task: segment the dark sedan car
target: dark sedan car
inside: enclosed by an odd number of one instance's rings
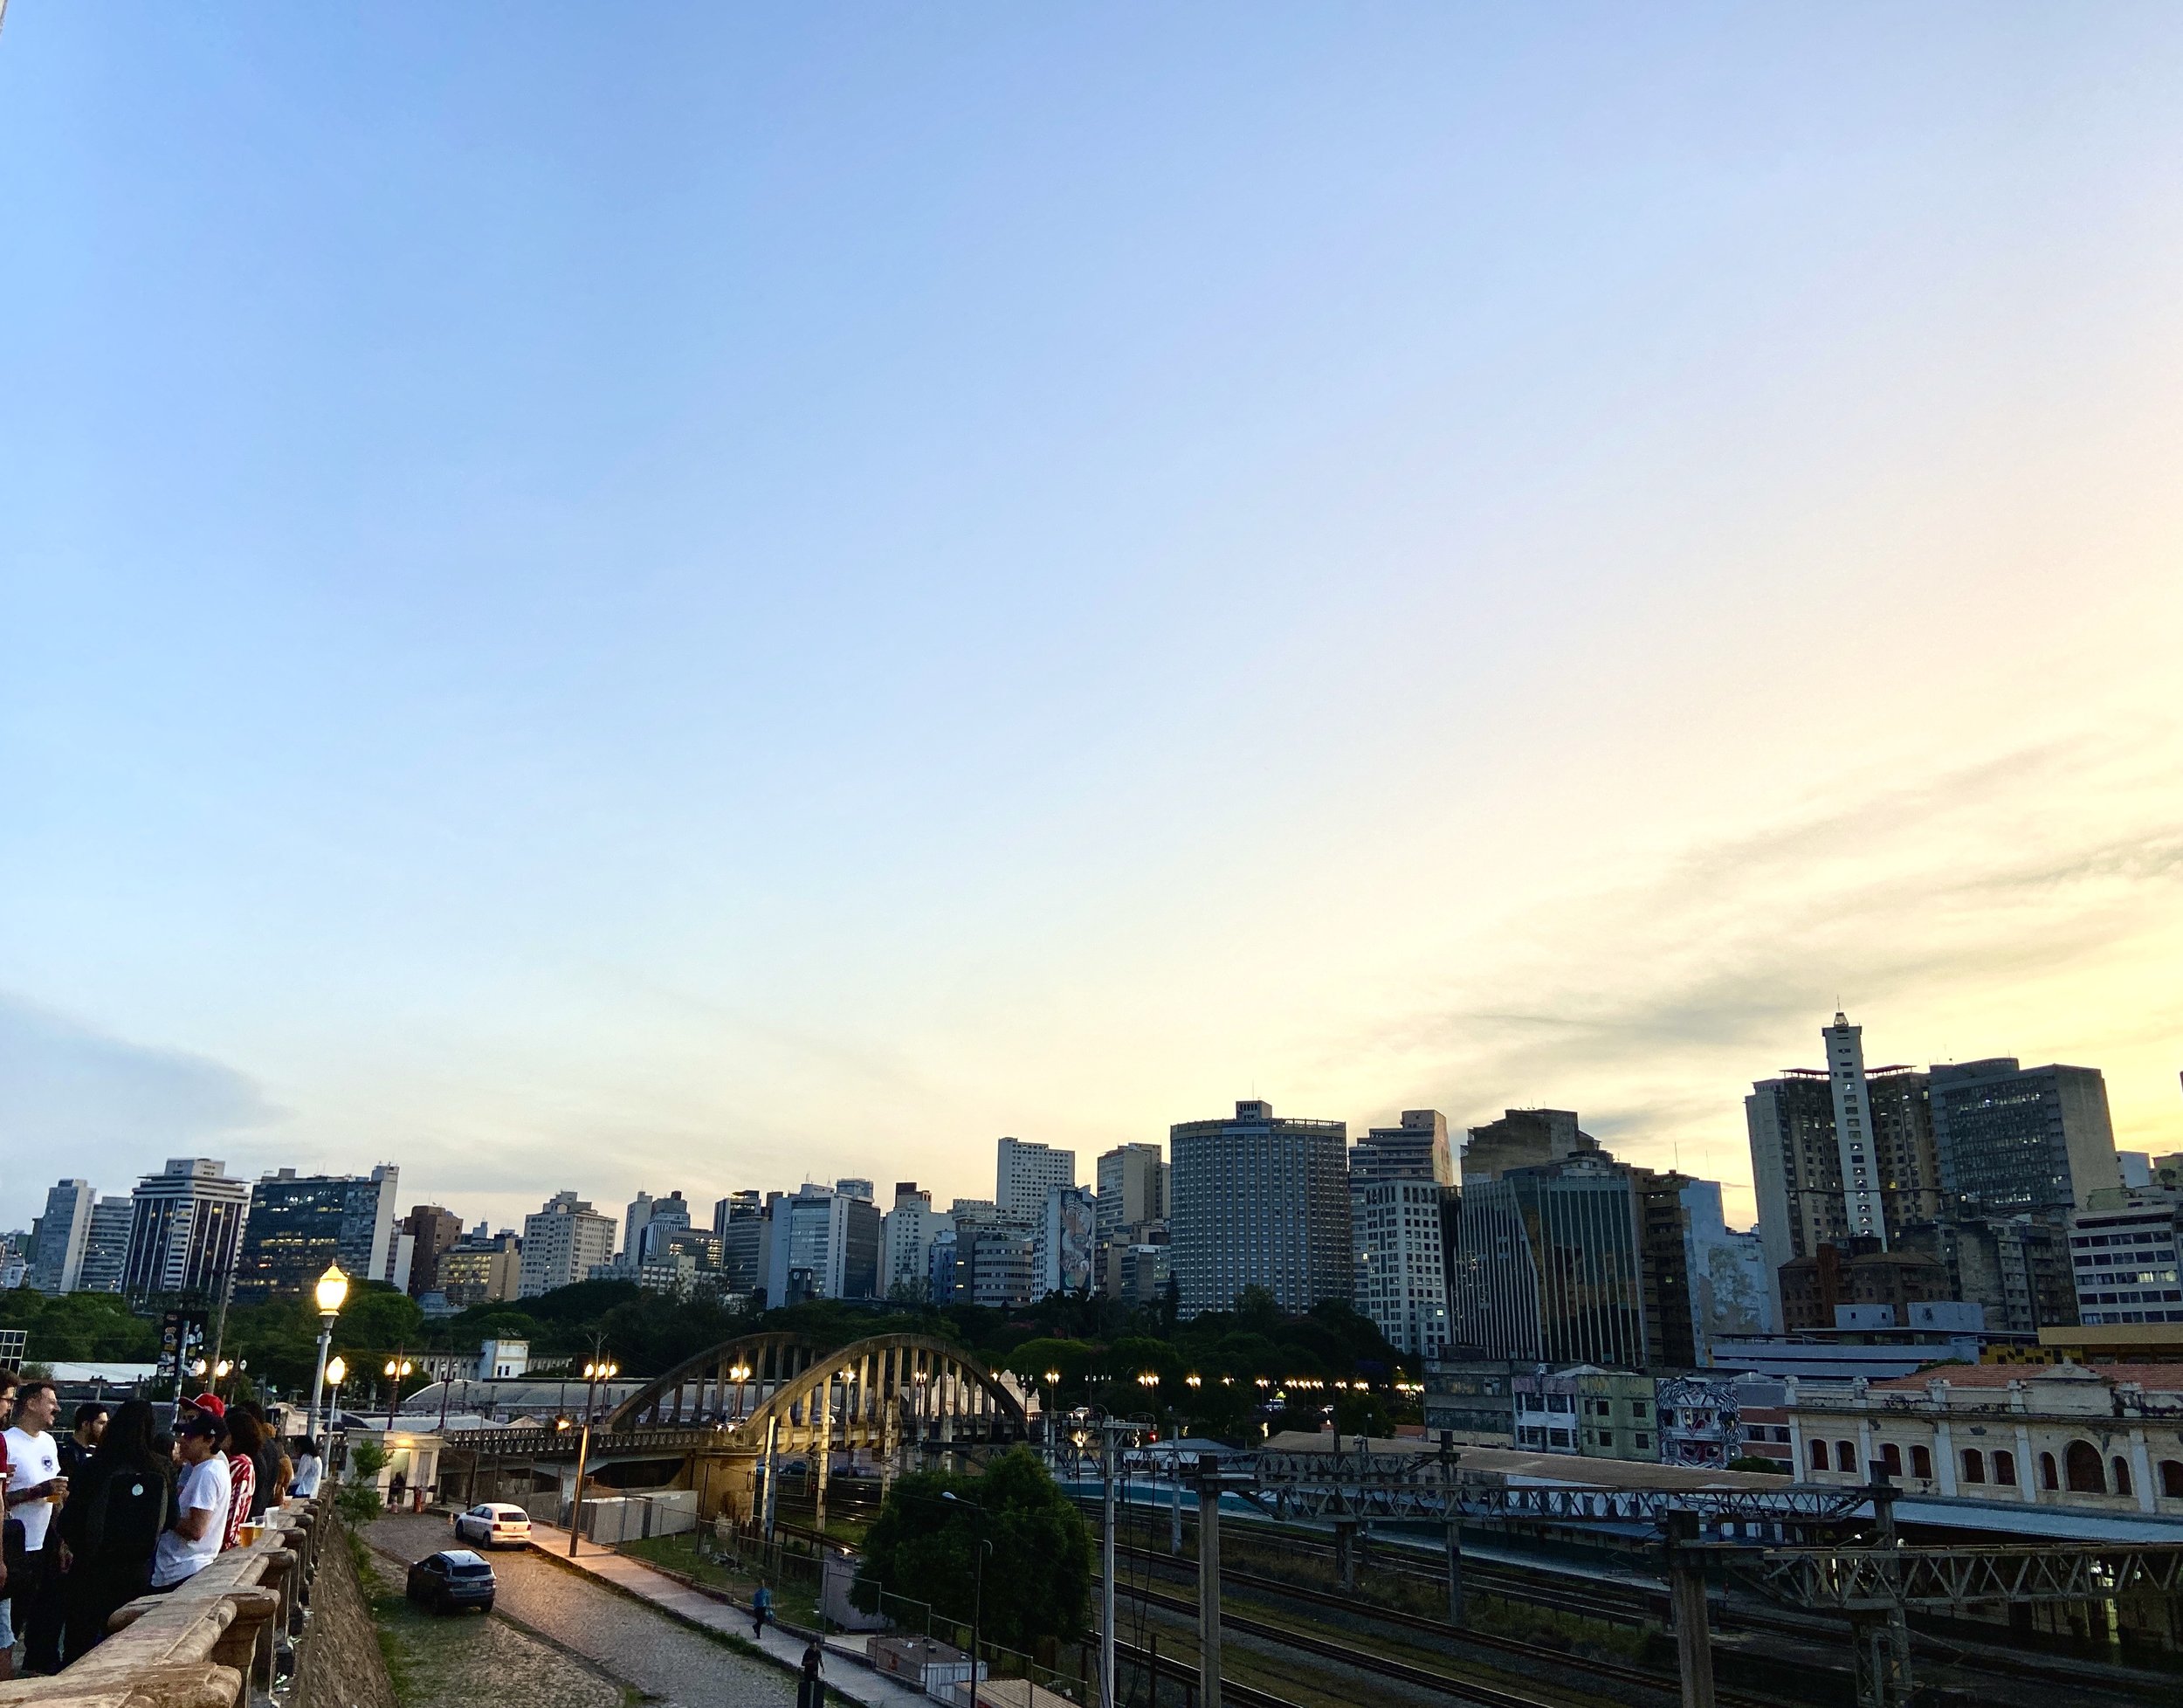
[[[418,1561],[409,1568],[406,1584],[407,1598],[438,1613],[474,1608],[490,1613],[493,1604],[497,1583],[491,1566],[478,1554],[468,1550],[444,1550]]]

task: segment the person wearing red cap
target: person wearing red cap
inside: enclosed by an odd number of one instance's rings
[[[208,1392],[200,1395],[194,1399],[181,1402],[182,1408],[195,1411],[216,1422],[224,1425],[226,1405],[215,1395]]]

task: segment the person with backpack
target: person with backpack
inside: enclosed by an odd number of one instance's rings
[[[753,1594],[751,1606],[754,1621],[754,1636],[761,1640],[765,1626],[771,1613],[773,1599],[769,1588],[761,1581]]]
[[[97,1450],[89,1457],[59,1519],[60,1538],[66,1554],[65,1654],[71,1663],[104,1639],[113,1613],[148,1589],[157,1542],[174,1512],[170,1472],[155,1447],[155,1414],[150,1402],[130,1399],[114,1410]]]

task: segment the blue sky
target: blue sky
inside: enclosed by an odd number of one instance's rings
[[[89,8],[13,0],[0,62],[0,1223],[25,1221],[60,1172],[114,1189],[168,1153],[348,1167],[398,1160],[411,1195],[505,1221],[564,1185],[603,1201],[857,1174],[983,1193],[1002,1132],[1099,1150],[1250,1096],[1360,1126],[1424,1104],[1471,1123],[1518,1101],[1573,1106],[1627,1155],[1747,1179],[1739,1097],[1752,1077],[1808,1061],[1839,997],[1881,1061],[2013,1053],[2105,1067],[2125,1144],[2183,1148],[2183,703],[2177,695],[2183,20],[2172,8],[796,7]]]

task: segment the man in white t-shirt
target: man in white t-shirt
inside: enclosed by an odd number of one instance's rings
[[[59,1404],[52,1383],[34,1379],[22,1383],[17,1390],[14,1425],[5,1432],[7,1473],[5,1500],[7,1516],[23,1524],[25,1560],[23,1574],[29,1581],[10,1585],[13,1622],[24,1645],[24,1671],[47,1675],[60,1670],[60,1625],[63,1605],[58,1548],[46,1548],[54,1515],[67,1491],[67,1478],[60,1474],[59,1443],[51,1431]]]
[[[231,1494],[227,1461],[217,1449],[221,1427],[208,1417],[189,1416],[177,1425],[175,1437],[182,1468],[176,1491],[175,1519],[156,1542],[150,1586],[155,1592],[169,1591],[188,1580],[218,1556],[223,1542]]]

